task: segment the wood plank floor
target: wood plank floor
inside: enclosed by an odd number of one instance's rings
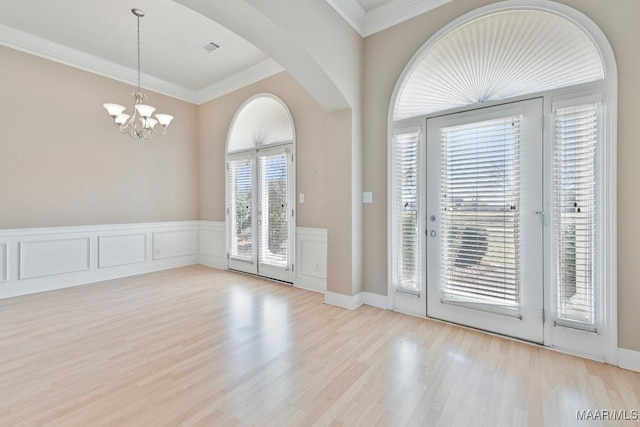
[[[233,273],[196,266],[0,301],[0,426],[44,425],[61,426],[243,426],[321,426],[488,426],[637,425],[637,422],[577,422],[576,410],[640,410],[640,374],[465,329],[365,306],[352,312],[323,304],[321,295]]]

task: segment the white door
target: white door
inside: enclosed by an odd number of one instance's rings
[[[524,101],[434,118],[427,121],[427,316],[536,342],[543,342],[543,170],[542,99]]]
[[[230,156],[227,164],[228,174],[228,204],[229,268],[231,269],[287,282],[293,282],[293,238],[295,229],[292,178],[293,164],[290,145],[258,150],[254,152]]]
[[[257,159],[258,165],[258,203],[257,207],[258,255],[258,274],[267,277],[287,282],[293,282],[291,238],[294,234],[294,206],[292,202],[294,198],[291,182],[292,158],[289,148],[280,147],[258,151]]]
[[[228,234],[229,238],[228,247],[229,260],[228,267],[235,270],[253,274],[257,274],[257,267],[255,245],[256,238],[255,233],[257,222],[255,216],[255,157],[251,154],[241,154],[229,159],[227,163],[228,205],[227,213],[228,219]]]

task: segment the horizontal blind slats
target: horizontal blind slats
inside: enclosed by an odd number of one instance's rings
[[[288,260],[288,184],[287,153],[267,156],[259,156],[259,176],[261,223],[261,235],[259,252],[260,263],[283,268],[287,268]]]
[[[559,319],[591,325],[595,324],[595,282],[594,277],[595,243],[595,153],[598,131],[598,103],[560,109],[555,112],[555,133],[553,178],[554,182],[554,225],[555,273],[557,284],[557,315]]]
[[[521,116],[510,116],[504,118],[449,127],[441,129],[442,140],[441,175],[441,245],[442,291],[444,299],[456,298],[511,307],[519,305],[519,282],[520,278],[519,261],[519,168],[520,160],[519,145]]]
[[[248,262],[253,262],[253,237],[252,233],[253,195],[252,189],[253,183],[253,164],[251,160],[230,160],[228,163],[229,206],[230,210],[229,215],[230,227],[229,240],[229,255],[230,259],[238,260]]]
[[[410,132],[394,136],[394,171],[395,192],[394,197],[395,235],[394,260],[394,279],[399,290],[415,293],[420,291],[418,272],[418,172],[418,146],[419,136],[418,132]]]

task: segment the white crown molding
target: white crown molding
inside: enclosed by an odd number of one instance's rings
[[[364,37],[369,36],[392,26],[434,9],[453,0],[391,0],[367,12],[361,7],[357,0],[326,0],[358,33]]]
[[[60,63],[129,84],[137,85],[137,71],[80,51],[59,44],[43,38],[0,24],[0,44],[18,50]],[[143,73],[141,79],[144,83],[144,89],[152,91],[190,102],[195,103],[197,98],[196,91],[163,80]]]
[[[366,20],[366,12],[358,2],[357,0],[326,0],[356,31],[363,36]]]
[[[285,70],[273,59],[269,58],[258,63],[202,89],[197,92],[196,101],[197,104],[202,104],[269,77]]]
[[[106,60],[11,27],[0,24],[0,45],[1,45],[56,62],[135,86],[137,82],[137,70],[131,69]],[[256,82],[283,71],[282,67],[271,59],[267,59],[198,91],[142,73],[141,78],[144,89],[165,95],[198,105]]]
[[[422,14],[448,3],[453,0],[392,0],[368,12],[367,11],[363,37],[366,37],[373,34]]]

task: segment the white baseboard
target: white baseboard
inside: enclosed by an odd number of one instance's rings
[[[349,296],[341,294],[330,292],[326,292],[324,300],[325,304],[327,304],[339,307],[350,310],[355,310],[363,304],[363,297],[361,292],[353,296]]]
[[[216,257],[212,257],[207,255],[200,254],[198,260],[198,264],[217,269],[222,270],[227,270],[228,266],[226,260],[222,260]]]
[[[362,292],[363,304],[371,306],[382,309],[389,309],[388,298],[387,296],[369,292]]]
[[[618,348],[618,366],[624,369],[631,370],[631,371],[640,372],[640,351],[636,351],[622,348]]]

